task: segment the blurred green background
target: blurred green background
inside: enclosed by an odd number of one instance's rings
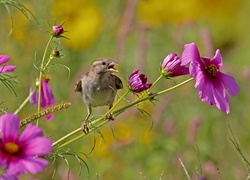
[[[50,25],[57,24],[63,24],[64,29],[68,31],[64,35],[71,40],[62,39],[60,44],[52,43],[52,49],[57,46],[64,58],[58,60],[70,68],[70,76],[66,68],[58,66],[48,71],[52,78],[50,82],[57,103],[66,102],[71,102],[72,106],[66,110],[56,113],[53,122],[41,121],[40,125],[51,139],[56,140],[68,133],[80,127],[86,115],[86,108],[79,94],[74,92],[74,87],[81,74],[86,72],[95,58],[105,56],[110,57],[119,63],[119,77],[126,83],[131,72],[136,69],[140,69],[143,73],[147,74],[149,83],[155,81],[159,75],[159,68],[162,61],[170,52],[177,52],[180,56],[185,43],[195,42],[198,46],[202,56],[212,57],[216,49],[220,49],[224,60],[222,71],[235,77],[240,87],[239,95],[230,99],[231,114],[227,115],[213,107],[201,102],[193,82],[157,98],[158,102],[154,105],[147,103],[141,107],[150,113],[151,117],[140,113],[137,109],[133,108],[120,115],[112,122],[100,128],[103,138],[97,133],[89,135],[70,145],[67,150],[78,153],[87,162],[90,173],[83,164],[81,172],[77,159],[72,156],[66,156],[70,166],[70,180],[81,179],[187,179],[181,160],[192,179],[202,178],[236,180],[247,179],[249,172],[240,155],[229,139],[231,135],[227,123],[231,126],[243,153],[250,159],[250,150],[249,92],[250,69],[249,61],[250,35],[250,27],[249,18],[250,1],[246,0],[202,0],[179,0],[175,1],[165,0],[124,0],[118,1],[104,0],[80,0],[62,1],[58,0],[34,1],[22,0],[21,3],[30,10],[36,19],[31,17],[28,19],[16,8],[9,6],[10,17],[4,5],[0,3],[0,54],[6,54],[12,57],[10,64],[16,64],[17,68],[13,74],[17,76],[18,85],[15,85],[17,96],[9,92],[1,83],[0,88],[0,95],[1,109],[6,108],[10,112],[14,112],[28,95],[29,88],[38,75],[38,71],[33,64],[40,61],[49,36]],[[55,179],[68,179],[68,167],[63,158],[57,158],[55,163],[47,167],[44,172],[35,176],[24,176],[20,178],[36,177],[42,179],[51,179],[54,170],[56,169]],[[157,91],[165,89],[174,85],[172,81],[162,80],[151,91]],[[18,114],[22,118],[27,117],[38,109],[29,104]],[[94,108],[93,114],[100,115],[106,111],[107,107]],[[175,82],[181,82],[189,77],[178,77]],[[126,99],[132,101],[137,96],[130,94]],[[121,96],[126,90],[126,84],[125,89],[119,92]],[[86,158],[82,153],[88,154]]]

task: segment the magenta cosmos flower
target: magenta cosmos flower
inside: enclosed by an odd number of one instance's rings
[[[11,72],[13,72],[16,67],[17,66],[12,65],[2,66],[1,65],[9,61],[10,61],[10,57],[6,55],[0,55],[0,73]]]
[[[181,65],[181,63],[180,59],[177,54],[173,53],[170,53],[164,60],[162,64],[162,68],[161,73],[164,77],[169,78],[167,77],[172,77],[184,75],[189,74],[189,70],[187,66],[185,65]]]
[[[144,74],[139,74],[137,73],[141,70],[138,69],[138,70],[133,71],[129,78],[129,82],[130,88],[133,92],[138,93],[139,93],[150,88],[152,85],[152,83],[148,84],[146,84],[147,82],[147,76]]]
[[[195,86],[199,91],[199,96],[202,101],[210,104],[211,105],[215,106],[222,111],[228,114],[230,110],[228,102],[229,102],[229,98],[228,93],[234,96],[239,92],[239,88],[234,78],[228,75],[221,72],[220,69],[222,67],[223,63],[222,57],[220,53],[220,50],[216,50],[215,56],[211,59],[207,57],[200,57],[198,49],[195,43],[193,43],[184,45],[184,50],[182,54],[182,64],[186,65],[187,63],[191,62],[189,70],[191,75],[194,79],[196,81]]]
[[[41,92],[41,107],[44,108],[55,105],[55,101],[53,93],[51,88],[49,84],[48,85],[49,78],[45,77],[42,79]],[[38,90],[29,98],[30,103],[36,106],[38,105]],[[51,121],[53,119],[54,115],[53,113],[50,114],[45,116],[45,119],[49,121]],[[34,90],[34,86],[30,87],[30,92],[31,94]]]
[[[19,120],[18,116],[10,113],[6,113],[0,117],[0,168],[5,168],[4,176],[13,176],[21,174],[32,173],[30,174],[35,174],[44,170],[44,168],[48,165],[48,161],[42,158],[38,157],[50,154],[52,150],[52,142],[50,139],[43,137],[43,133],[41,129],[36,126],[29,124],[19,136]]]

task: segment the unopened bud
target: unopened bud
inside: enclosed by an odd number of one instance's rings
[[[54,25],[52,28],[52,32],[54,36],[59,36],[64,33],[64,30],[62,26],[60,25]]]

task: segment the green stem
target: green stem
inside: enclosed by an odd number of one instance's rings
[[[52,56],[51,55],[48,61],[44,67],[45,68],[49,65],[51,61],[54,57]]]
[[[36,87],[35,85],[36,89],[33,89],[33,90],[23,102],[16,110],[14,113],[14,114],[18,114],[20,111],[27,103],[31,97],[31,96],[35,95],[34,94],[37,90],[37,85]]]
[[[164,76],[160,75],[148,90],[141,93],[139,97],[135,100],[133,101],[135,102],[142,98],[143,96],[147,94],[148,95],[150,91],[150,89],[152,89],[155,85],[156,84],[160,81],[159,80]]]
[[[51,36],[46,46],[43,56],[40,69],[39,77],[38,92],[38,114],[41,110],[41,94],[42,84],[41,86],[42,82],[42,77],[44,69],[44,63],[47,52],[50,44],[53,38],[53,36]],[[37,127],[39,124],[39,118],[37,121]]]
[[[128,105],[113,112],[115,114],[120,114],[120,112],[122,112],[127,109],[133,106],[149,99],[153,99],[155,97],[163,94],[173,90],[193,80],[193,78],[191,78],[187,80],[172,87],[161,91],[153,94],[144,98],[140,99],[139,99],[136,101],[135,101]]]
[[[88,134],[83,133],[80,135],[62,144],[57,147],[57,149],[59,149],[70,144],[83,137],[89,134],[94,131],[94,130],[99,128],[103,126],[104,125],[110,121],[108,120],[106,120],[102,122],[92,128],[91,127],[88,133]],[[78,131],[78,132],[82,130],[81,129],[80,127],[79,129],[75,130],[75,132]],[[54,146],[55,142],[54,144],[53,142],[53,148]]]
[[[124,98],[130,91],[129,89],[128,91],[123,94],[124,95],[120,97],[113,106],[113,107],[106,112],[103,116],[92,122],[90,123],[92,124],[96,124],[104,119],[109,113],[113,111],[113,110]],[[55,146],[61,142],[74,135],[80,132],[82,132],[82,130],[83,129],[79,128],[74,131],[68,134],[55,142],[54,142],[52,146],[54,147]],[[82,137],[86,134],[81,134],[83,135],[78,136],[79,138],[76,138],[69,141],[67,143],[72,141],[73,142],[78,139],[81,137]],[[93,129],[92,127],[89,131],[89,133],[93,131]],[[65,143],[64,144],[59,146],[58,148],[59,148],[63,147]],[[97,127],[99,127],[98,125]]]
[[[106,118],[106,117],[121,101],[130,91],[129,89],[119,100],[115,103],[114,108],[112,108],[103,115],[103,116],[92,122],[91,121],[92,126],[93,127],[89,129],[89,133],[88,134],[84,134],[84,133],[62,144],[55,148],[58,149],[59,149],[74,142],[75,141],[89,134],[97,128],[98,128],[104,125],[108,122],[110,121],[106,120],[100,123],[100,121],[101,121]],[[113,114],[115,117],[119,115],[127,109],[135,105],[147,100],[163,94],[173,90],[193,80],[193,78],[191,78],[187,80],[170,88],[169,88],[153,94],[151,95],[133,102],[128,105],[121,108],[113,112]],[[64,140],[72,136],[81,131],[81,128],[79,128],[74,131],[60,139],[54,143],[53,142],[53,147],[55,146]]]
[[[92,129],[90,129],[88,134],[83,133],[82,134],[56,147],[56,149],[54,150],[61,149],[63,147],[74,142],[75,141],[89,134],[92,132]],[[57,144],[69,137],[68,138],[73,135],[72,133],[70,136],[67,137],[65,136],[59,140],[52,144],[52,147],[55,147]],[[76,129],[74,132],[76,132],[74,134],[77,133],[81,131],[81,128]],[[65,139],[64,137],[66,137]]]
[[[129,89],[128,91],[127,91],[122,95],[124,96],[121,96],[118,100],[117,102],[116,100],[116,102],[111,109],[110,109],[101,117],[93,121],[92,124],[96,124],[103,120],[105,117],[106,119],[106,116],[112,112],[116,107],[125,97],[130,91]]]
[[[81,132],[81,128],[79,128],[66,135],[52,144],[53,148],[54,147],[60,143],[61,142],[74,135],[78,133],[79,132]]]
[[[156,84],[157,84],[162,77],[164,76],[160,75],[152,85],[150,88],[154,87],[155,85]]]

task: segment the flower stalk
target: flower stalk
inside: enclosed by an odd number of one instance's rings
[[[153,87],[161,80],[163,76],[161,74],[155,81],[152,85],[151,88]]]
[[[152,94],[151,95],[141,99],[139,99],[128,105],[123,107],[124,108],[121,108],[114,112],[114,114],[119,114],[129,108],[135,105],[139,104],[144,101],[148,100],[160,95],[164,94],[173,90],[183,85],[188,83],[193,80],[195,79],[191,78],[178,84],[174,86],[164,90],[160,91],[156,93]]]
[[[97,124],[101,121],[106,118],[106,116],[112,112],[116,107],[125,97],[130,91],[129,90],[127,91],[118,99],[111,109],[108,110],[103,116],[92,122],[91,123],[92,125]],[[60,139],[53,143],[53,147],[60,143],[61,142],[74,135],[82,131],[82,130],[83,129],[79,128],[66,135]],[[71,141],[69,141],[66,143],[61,145],[57,148],[60,148],[67,145],[68,143],[68,142],[71,143]],[[85,135],[87,134],[83,134],[79,136],[79,138],[76,138],[74,141],[72,138],[72,143],[73,142],[78,139],[84,136]],[[93,131],[93,128],[90,128],[89,131],[89,133]],[[97,127],[101,127],[102,125],[101,126],[97,126]]]
[[[41,64],[40,68],[39,77],[38,92],[38,107],[37,112],[38,114],[41,110],[41,98],[42,84],[42,80],[43,72],[45,68],[44,64],[45,62],[46,55],[48,51],[50,45],[54,36],[52,35],[49,40],[47,44],[43,55]],[[37,123],[37,127],[39,124],[39,120],[38,118],[36,125]]]
[[[22,104],[18,107],[14,113],[14,114],[18,114],[23,107],[27,104],[30,98],[34,95],[37,90],[37,86],[35,86],[35,87],[31,93],[29,93],[28,97],[24,100]]]
[[[119,104],[130,91],[126,91],[123,96],[119,98],[119,99],[110,110],[106,112],[103,116],[91,122],[91,127],[90,125],[88,134],[83,133],[80,135],[62,144],[60,144],[60,143],[73,136],[82,131],[82,130],[83,129],[79,128],[66,135],[52,144],[54,150],[57,150],[62,148],[70,144],[87,135],[94,131],[96,129],[101,127],[110,121],[106,119],[106,116],[112,112],[115,107]],[[112,116],[115,117],[119,115],[127,109],[132,107],[136,105],[142,103],[140,102],[146,101],[155,97],[166,93],[184,85],[192,81],[194,79],[192,78],[189,79],[178,84],[172,87],[155,93],[151,95],[141,99],[137,99],[137,100],[117,110],[112,113]]]

